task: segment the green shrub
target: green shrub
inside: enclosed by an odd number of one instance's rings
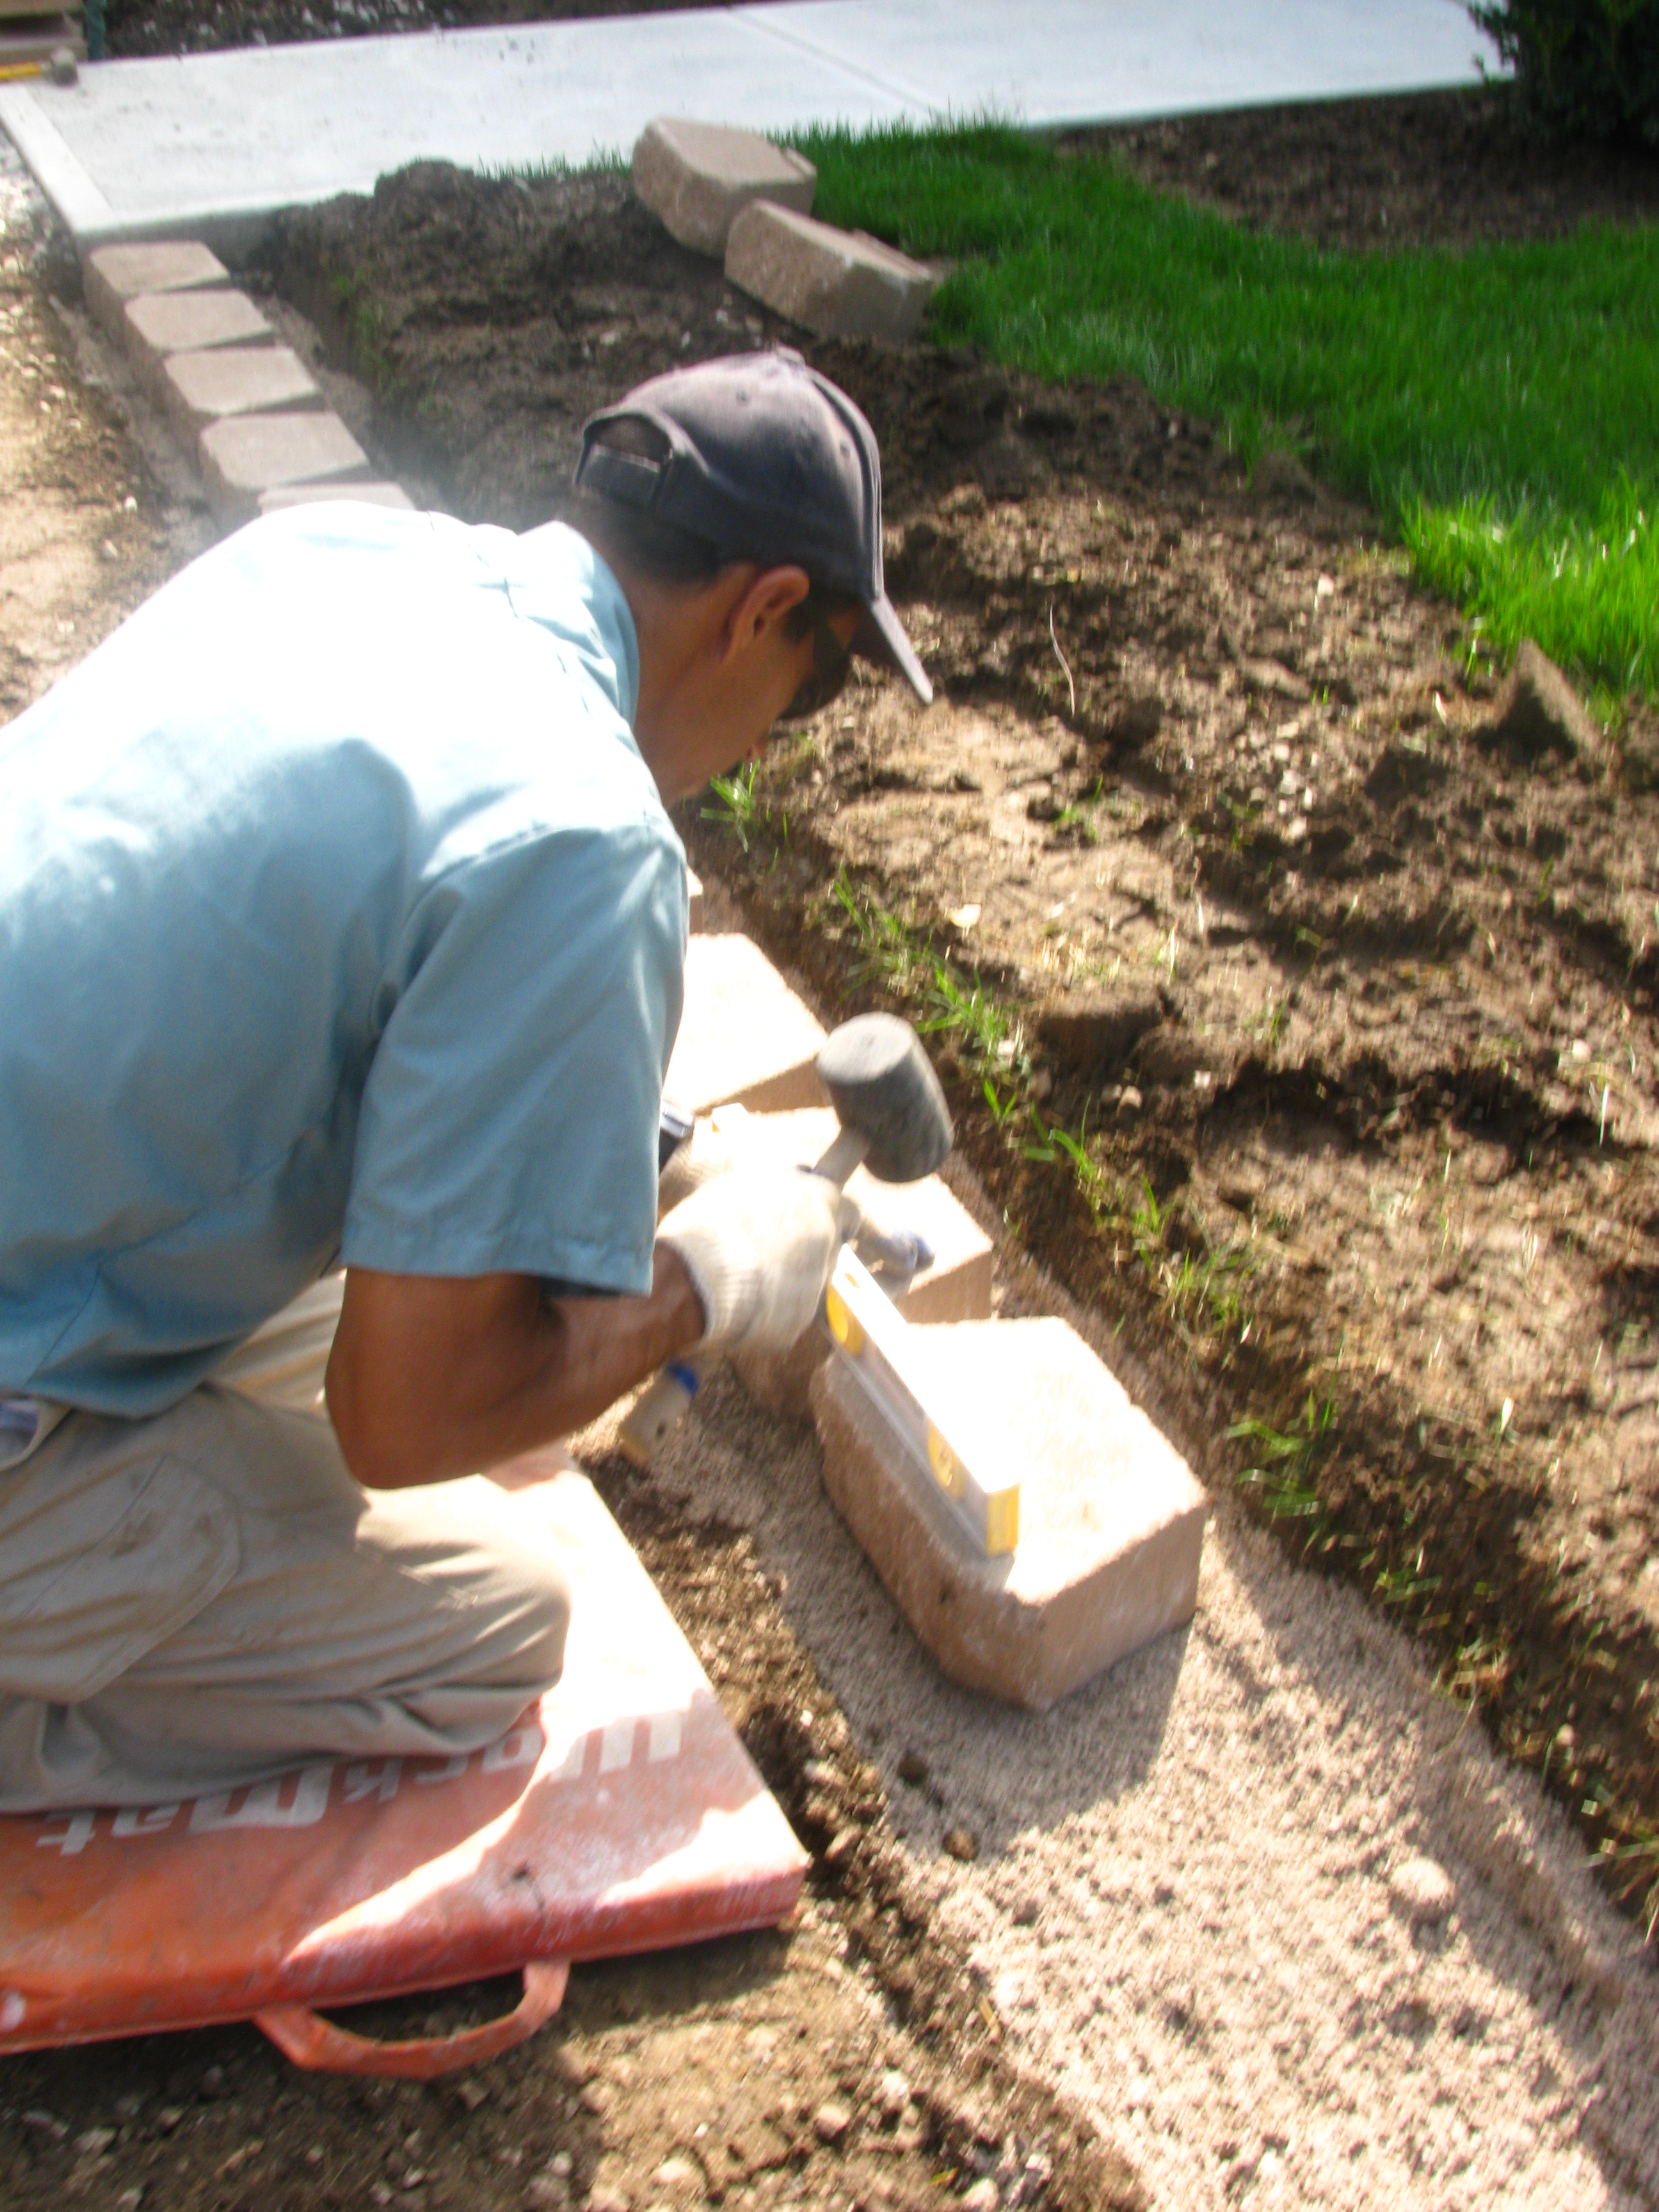
[[[1576,140],[1631,139],[1659,149],[1659,0],[1491,0],[1491,4],[1470,4],[1469,13],[1496,42],[1504,60],[1514,66],[1522,101],[1530,116],[1553,137]]]

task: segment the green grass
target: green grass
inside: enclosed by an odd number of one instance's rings
[[[819,167],[818,213],[958,264],[936,295],[933,331],[1049,380],[1139,376],[1164,404],[1219,424],[1249,465],[1268,446],[1288,446],[1345,490],[1368,499],[1410,551],[1419,574],[1480,617],[1486,641],[1504,652],[1529,634],[1556,658],[1615,691],[1659,687],[1659,228],[1587,226],[1562,241],[1392,253],[1324,252],[1301,240],[1253,234],[1136,183],[1103,155],[1071,155],[997,125],[949,131],[808,134],[800,143]]]

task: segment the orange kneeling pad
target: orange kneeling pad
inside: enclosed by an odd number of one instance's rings
[[[276,1780],[169,1807],[0,1819],[0,2053],[252,2018],[298,2063],[427,2078],[492,2055],[531,2034],[559,2005],[569,1964],[775,1924],[793,1908],[807,1862],[653,1586],[589,1482],[556,1453],[518,1462],[499,1474],[525,1514],[526,1543],[555,1547],[571,1582],[573,1608],[564,1678],[505,1738],[466,1759],[308,1765]],[[516,2013],[448,2039],[386,2045],[352,2035],[318,2016],[317,2008],[441,1987],[523,1968],[526,1996]]]

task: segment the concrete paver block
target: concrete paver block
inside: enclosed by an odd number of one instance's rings
[[[693,936],[687,951],[684,1006],[681,1025],[664,1087],[666,1097],[694,1114],[734,1100],[756,1110],[780,1111],[824,1103],[814,1062],[826,1032],[751,940],[738,934]]]
[[[823,1480],[831,1499],[921,1642],[953,1680],[1027,1706],[1043,1707],[1194,1613],[1207,1498],[1185,1463],[1077,1334],[1058,1319],[976,1322],[908,1332],[906,1379],[928,1407],[948,1413],[954,1434],[972,1438],[976,1462],[1012,1473],[1020,1483],[1020,1534],[1012,1554],[989,1559],[971,1551],[927,1468],[903,1449],[846,1358],[838,1355],[821,1367],[811,1385],[811,1407],[823,1446]]]
[[[88,312],[113,343],[125,346],[124,311],[129,301],[143,296],[230,288],[230,272],[206,245],[192,241],[165,241],[137,245],[104,246],[87,253],[82,266],[83,289]]]
[[[258,509],[261,515],[304,505],[331,501],[350,501],[407,512],[417,511],[407,493],[395,481],[349,482],[281,485],[260,495]]]
[[[804,157],[754,132],[663,116],[650,123],[635,146],[631,167],[635,192],[681,244],[715,258],[724,254],[732,222],[740,210],[759,198],[810,213],[816,186],[816,168]]]
[[[910,1322],[942,1323],[990,1317],[994,1249],[990,1240],[938,1175],[904,1186],[880,1182],[860,1168],[847,1188],[876,1229],[890,1233],[914,1232],[924,1238],[934,1256],[896,1302],[897,1309]],[[788,1353],[774,1357],[740,1353],[732,1364],[750,1395],[770,1410],[804,1420],[811,1417],[809,1390],[812,1376],[830,1353],[830,1339],[821,1327],[809,1329]],[[840,1126],[832,1109],[750,1115],[740,1139],[774,1161],[811,1165],[825,1152]]]
[[[337,415],[319,411],[246,415],[216,422],[200,434],[198,449],[210,507],[222,527],[236,526],[258,514],[261,495],[283,485],[367,480],[372,473],[368,458]]]
[[[228,346],[244,346],[274,343],[275,333],[264,316],[246,295],[235,289],[185,290],[140,296],[127,301],[122,315],[127,351],[138,380],[158,405],[164,404],[161,385],[163,363],[173,354]]]
[[[826,337],[879,337],[902,343],[919,330],[935,279],[927,269],[864,233],[845,232],[769,202],[756,201],[741,211],[731,225],[725,265],[727,280],[773,310]]]
[[[322,406],[322,394],[309,371],[290,347],[276,344],[222,347],[173,355],[162,363],[161,383],[163,410],[177,436],[187,449],[193,449],[199,434],[211,422],[241,415]]]

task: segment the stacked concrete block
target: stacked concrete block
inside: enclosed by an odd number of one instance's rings
[[[179,441],[193,451],[202,431],[213,422],[246,414],[321,408],[322,394],[307,368],[289,347],[274,344],[225,347],[173,354],[161,366],[161,392],[164,413]]]
[[[781,1111],[823,1103],[814,1061],[826,1033],[752,941],[738,934],[694,935],[688,946],[684,1015],[665,1085],[665,1096],[694,1115],[732,1101],[757,1111]]]
[[[259,495],[258,513],[265,514],[300,506],[327,502],[348,501],[405,512],[416,512],[415,504],[400,486],[392,481],[349,481],[281,485]]]
[[[197,453],[211,508],[222,526],[232,528],[276,507],[348,495],[368,502],[409,510],[412,504],[397,483],[374,480],[367,456],[343,422],[323,404],[323,395],[306,364],[277,336],[255,302],[233,286],[224,264],[199,241],[167,241],[97,248],[84,258],[82,275],[89,310],[107,334],[127,352],[137,379],[182,444]]]
[[[257,516],[263,496],[274,490],[294,485],[339,485],[371,479],[374,473],[366,454],[338,417],[329,411],[247,415],[216,422],[200,434],[198,453],[210,504],[222,527],[232,528]]]
[[[143,296],[230,289],[230,273],[205,245],[191,241],[165,241],[148,244],[108,246],[93,250],[83,259],[82,269],[84,295],[88,312],[112,344],[125,348],[124,313],[128,302]]]
[[[165,407],[163,386],[166,362],[172,356],[226,347],[241,348],[275,344],[275,333],[263,313],[246,295],[236,289],[188,289],[168,293],[141,295],[126,302],[122,317],[126,350],[140,384],[158,407]]]
[[[785,207],[758,200],[743,210],[732,222],[726,247],[726,274],[731,283],[771,309],[824,337],[877,337],[902,343],[915,336],[921,323],[933,283],[931,270],[862,232],[844,232]]]
[[[817,1372],[811,1404],[823,1447],[823,1479],[830,1498],[920,1639],[953,1680],[1024,1705],[1042,1708],[1194,1613],[1207,1499],[1184,1462],[1074,1332],[1056,1319],[973,1322],[908,1332],[904,1379],[981,1464],[1019,1480],[1019,1538],[1012,1554],[988,1559],[966,1541],[928,1469],[903,1446],[847,1360],[837,1354]]]
[[[732,219],[753,201],[763,199],[807,213],[812,205],[817,171],[804,157],[751,132],[676,118],[659,118],[650,124],[635,145],[631,162],[634,188],[641,203],[657,215],[675,239],[693,250],[718,258],[724,254]]]
[[[904,1186],[879,1182],[861,1168],[849,1180],[847,1188],[874,1229],[888,1235],[912,1234],[922,1238],[933,1256],[895,1301],[898,1310],[912,1322],[935,1323],[988,1318],[991,1310],[993,1246],[990,1240],[937,1175]],[[821,1328],[813,1328],[783,1355],[738,1354],[733,1364],[749,1394],[769,1409],[803,1420],[810,1418],[810,1387],[813,1375],[830,1353],[830,1339]],[[781,1164],[812,1164],[827,1151],[840,1126],[832,1109],[750,1115],[738,1140],[746,1152]]]

